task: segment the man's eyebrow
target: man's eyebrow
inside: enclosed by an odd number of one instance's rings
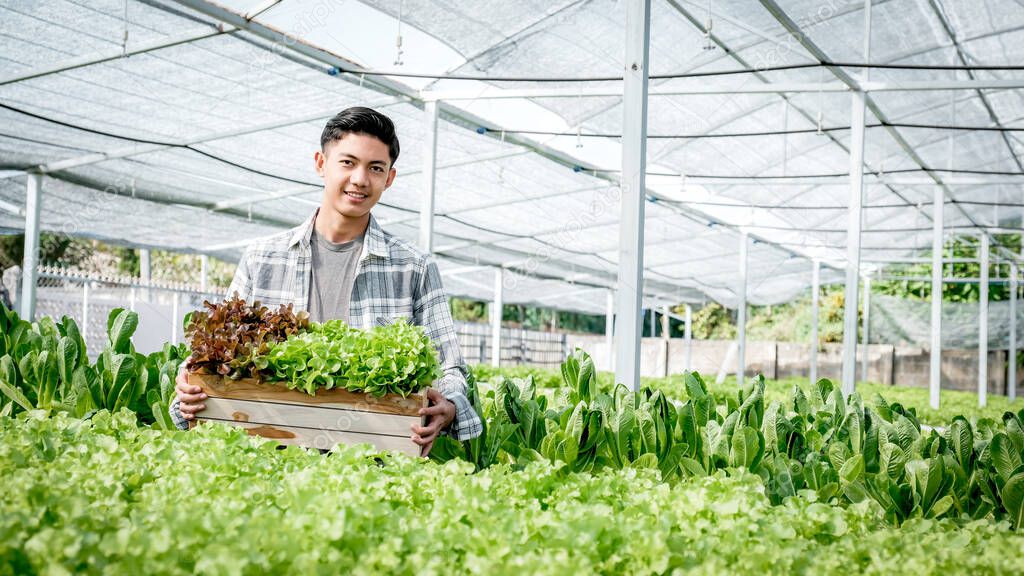
[[[340,157],[350,159],[356,160],[360,159],[358,157],[349,153],[342,153]],[[371,164],[387,165],[387,161],[381,160],[371,160],[370,163]]]

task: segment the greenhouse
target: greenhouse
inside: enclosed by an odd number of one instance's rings
[[[0,318],[0,467],[9,488],[0,499],[0,573],[813,573],[823,570],[1024,573],[1024,409],[1015,396],[1024,376],[1024,307],[1019,303],[1024,255],[1024,3],[1019,0],[581,0],[532,1],[314,0],[0,0],[0,234],[5,305]],[[355,105],[371,108],[393,121],[402,152],[389,151],[394,172],[356,243],[372,253],[376,225],[423,263],[426,287],[435,264],[441,283],[445,345],[414,302],[405,321],[308,318],[305,279],[283,283],[300,298],[231,298],[231,288],[264,281],[270,263],[239,284],[260,250],[305,223],[317,238],[330,184],[313,168],[329,119]],[[201,383],[206,406],[186,425],[185,383]],[[454,411],[420,455],[420,436],[443,404]],[[384,308],[382,295],[352,291],[353,310]],[[462,373],[450,395],[453,354]],[[315,253],[296,264],[319,270]]]

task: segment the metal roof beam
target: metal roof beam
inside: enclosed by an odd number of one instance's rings
[[[946,196],[955,201],[954,195],[935,171],[932,171],[909,143],[896,128],[890,125],[889,119],[869,95],[865,94],[865,104],[879,122],[885,125],[885,129],[910,158],[916,164],[930,176],[938,185],[942,187]],[[826,53],[812,41],[774,0],[760,0],[762,5],[798,42],[821,62],[827,62],[831,60]],[[857,80],[843,69],[835,66],[825,66],[834,76],[855,91],[863,91]],[[973,225],[978,226],[973,218],[960,206],[954,203],[954,207]],[[930,215],[924,214],[930,221]],[[897,193],[902,199],[906,199]]]
[[[303,194],[315,192],[320,189],[312,185],[300,185],[298,186],[285,188],[255,198],[245,197],[232,198],[216,202],[210,209],[212,211],[221,211],[240,206],[248,206],[274,200],[288,198]]]
[[[58,173],[56,174],[45,174],[49,177],[117,196],[124,196],[165,205],[178,205],[209,210],[213,208],[213,203],[163,195],[150,190],[138,189],[120,194],[119,187],[107,186],[88,177],[76,174]],[[247,212],[234,209],[224,209],[223,211],[241,218],[283,228],[293,227],[296,223],[283,219],[257,215],[251,215]]]
[[[612,97],[621,95],[621,88],[616,86],[566,88],[558,87],[546,88],[542,87],[510,89],[489,86],[485,88],[448,89],[440,90],[421,90],[418,96],[425,101],[495,100],[504,99],[540,98],[562,98],[567,99],[595,97]],[[769,83],[745,86],[732,84],[721,84],[703,83],[690,86],[667,86],[663,84],[649,89],[649,97],[697,95],[828,93],[848,93],[854,91],[850,86],[833,82],[810,83],[806,82],[769,82]],[[867,92],[936,91],[998,89],[1024,89],[1024,79],[981,79],[973,78],[968,80],[943,80],[892,82],[885,81],[865,82],[859,85],[860,91]],[[826,66],[830,68],[842,69],[840,67]]]
[[[446,70],[445,74],[449,74],[453,73],[460,68],[474,62],[480,58],[506,45],[536,26],[568,9],[584,4],[588,0],[575,0],[542,15],[522,25],[518,28],[509,33],[506,37],[499,42],[483,48],[475,53],[468,56],[464,57],[464,61],[451,68]],[[435,79],[427,85],[427,89],[435,84],[440,79]]]
[[[524,236],[508,237],[490,240],[478,240],[456,245],[436,248],[437,252],[450,251],[483,246],[491,246],[521,240],[535,240],[547,236],[567,234],[574,234],[580,231],[595,228],[614,225],[620,223],[617,217],[610,220],[603,220],[577,226],[572,222],[562,224],[557,227],[530,233],[528,238]],[[646,223],[667,219],[676,215],[674,214],[644,219]],[[597,256],[599,252],[591,254]]]
[[[764,83],[769,83],[769,78],[763,73],[747,62],[745,58],[733,51],[719,38],[709,30],[691,13],[675,0],[667,0],[686,20],[703,33],[707,34],[710,40],[718,46],[742,67],[751,71],[754,77]],[[812,125],[817,125],[817,119],[801,107],[794,104],[788,94],[783,93],[779,95],[791,109],[795,111],[803,118]],[[826,132],[825,136],[848,155],[850,150],[833,132]],[[886,187],[898,198],[905,202],[909,201],[900,192],[891,186]],[[868,172],[874,173],[870,166],[863,164]],[[820,57],[818,61],[824,61]],[[792,253],[796,251],[788,250]]]
[[[462,213],[484,210],[530,202],[542,201],[590,191],[604,190],[611,186],[607,184],[599,186],[591,186],[563,191],[548,195],[541,196],[517,198],[504,201],[466,207],[447,211],[435,214],[437,216],[444,217]],[[411,217],[387,221],[386,224],[405,224],[411,222],[418,221],[419,216],[413,216]],[[386,222],[381,222],[382,226]]]
[[[509,89],[490,86],[484,88],[425,90],[420,92],[420,97],[425,100],[441,100],[445,101],[535,98],[559,98],[608,97],[621,96],[621,86],[529,88]],[[698,85],[673,87],[663,85],[649,88],[649,97],[689,95],[753,94],[840,92],[850,92],[849,87],[834,82],[828,83],[790,83],[786,82],[746,86],[703,83]]]
[[[332,109],[262,124],[239,129],[215,133],[168,144],[135,144],[105,152],[98,152],[40,165],[30,169],[4,174],[5,178],[21,176],[29,172],[37,172],[48,174],[110,160],[130,157],[178,147],[185,147],[258,132],[286,127],[332,116],[337,113],[338,109]],[[388,98],[369,104],[381,108],[403,101],[395,98]]]
[[[733,55],[758,47],[768,41],[762,37],[756,40],[738,46],[733,49],[724,50],[711,58],[698,58],[694,59],[696,62],[684,71],[693,71],[716,63],[722,60],[733,58]],[[835,6],[833,2],[832,17],[819,20],[820,23],[826,24],[835,19],[862,10],[862,5],[856,3],[839,6]],[[687,2],[699,10],[706,7],[692,1]],[[875,5],[877,6],[894,0],[876,0]],[[678,9],[683,9],[676,1],[671,4]],[[778,43],[778,40],[774,39],[770,42]]]
[[[928,3],[936,17],[940,22],[947,36],[955,48],[957,56],[962,65],[967,66],[968,62],[964,49],[958,40],[950,22],[937,4],[936,0],[929,0]],[[989,100],[979,88],[976,93],[992,122],[998,127],[1003,128],[1004,126],[995,112]],[[1024,166],[1005,132],[1000,132],[1002,138],[1019,170],[1024,171]],[[972,81],[977,79],[973,71],[966,70],[967,75]]]
[[[337,68],[343,72],[338,77],[349,82],[367,86],[388,94],[407,98],[418,106],[422,106],[422,101],[414,90],[399,82],[384,77],[360,75],[363,69],[358,65],[333,53],[256,21],[246,21],[243,16],[233,11],[204,0],[174,0],[179,4],[186,6],[198,12],[244,30],[254,35],[270,41],[287,50]],[[540,156],[567,167],[579,166],[579,160],[565,153],[514,135],[506,135],[505,140],[532,149]],[[448,120],[473,130],[486,122],[468,111],[442,104],[442,111]],[[700,222],[699,218],[718,221],[694,208],[684,212],[678,211],[683,217]],[[612,175],[595,173],[595,176],[617,183],[619,179]],[[780,246],[776,247],[790,254],[797,254],[793,250]],[[769,240],[761,238],[765,243],[776,245]],[[736,229],[726,223],[723,227]],[[608,286],[615,285],[613,280]]]
[[[118,48],[58,62],[54,64],[39,67],[0,78],[0,86],[85,67],[126,57],[193,42],[225,34],[231,34],[237,31],[236,27],[218,26],[213,28],[207,27],[199,31],[195,31],[169,38],[165,38],[135,45],[135,46],[126,50]]]
[[[254,6],[247,11],[245,15],[245,19],[250,21],[282,2],[282,0],[265,0]]]
[[[812,186],[811,191],[824,186],[849,186],[848,176],[804,178],[779,178],[755,176],[736,178],[694,177],[687,177],[687,184],[694,184],[707,187],[712,186],[778,186],[789,188],[796,186]],[[902,177],[886,177],[881,179],[874,175],[866,174],[866,176],[875,177],[876,181],[864,183],[871,186],[887,186],[891,185],[912,187],[921,186],[934,186],[938,185],[932,180],[924,178]],[[947,181],[946,185],[960,186],[1020,185],[1010,182],[1000,182],[977,177]],[[703,205],[707,203],[700,201],[686,201],[687,204]],[[736,204],[735,207],[740,208],[748,206],[747,204]],[[911,207],[917,203],[907,203]]]
[[[926,91],[961,91],[966,90],[973,91],[995,89],[1017,89],[1024,88],[1024,78],[994,79],[981,79],[973,78],[968,80],[939,80],[923,81],[889,82],[868,81],[860,84],[861,91],[868,93],[879,92]]]
[[[319,187],[312,185],[301,185],[301,186],[285,188],[252,198],[248,197],[242,198],[234,198],[217,202],[211,209],[216,211],[238,206],[259,204],[261,203],[318,191]],[[464,159],[439,165],[438,169],[455,167],[482,161],[489,161],[527,154],[529,151],[516,150],[512,152],[505,151],[499,154],[486,155],[468,159]],[[405,176],[412,175],[422,172],[422,169],[414,169],[401,172]],[[398,222],[418,220],[419,216]]]

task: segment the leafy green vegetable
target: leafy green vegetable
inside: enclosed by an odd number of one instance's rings
[[[844,508],[817,501],[809,494],[773,507],[760,478],[742,469],[667,484],[653,468],[633,467],[594,474],[569,473],[546,460],[525,462],[522,466],[497,465],[473,474],[473,465],[461,461],[439,465],[398,456],[379,456],[367,447],[340,447],[327,456],[298,449],[276,450],[273,444],[224,426],[205,426],[190,432],[165,432],[138,426],[132,414],[100,412],[88,421],[30,413],[0,420],[0,471],[6,488],[0,494],[0,570],[6,573],[217,574],[351,573],[356,574],[764,574],[913,573],[928,574],[1024,574],[1024,534],[1011,530],[1008,522],[955,522],[949,519],[910,518],[899,529],[882,522],[878,505],[872,499]]]
[[[440,374],[436,350],[422,327],[410,325],[403,320],[384,326],[375,327],[370,330],[361,330],[349,327],[342,320],[331,320],[322,324],[312,323],[310,328],[270,347],[266,354],[258,356],[254,361],[254,366],[265,380],[280,382],[291,389],[299,389],[312,395],[318,390],[339,388],[381,396],[390,393],[406,396],[431,384]]]
[[[523,407],[506,399],[516,387],[497,376],[481,405],[486,422],[484,437],[468,441],[461,452],[445,439],[431,456],[439,462],[462,456],[480,467],[500,463],[522,463],[525,456],[539,455],[572,471],[597,471],[633,467],[657,467],[666,481],[748,470],[762,477],[769,500],[780,505],[797,496],[847,506],[873,501],[888,522],[899,525],[914,518],[1005,519],[1018,528],[1024,520],[1024,413],[1005,412],[1001,423],[985,418],[971,422],[959,415],[944,432],[922,427],[913,409],[875,395],[867,406],[857,393],[845,398],[831,381],[820,380],[807,390],[794,386],[789,399],[771,401],[765,409],[766,382],[760,376],[718,401],[697,373],[683,375],[687,401],[673,405],[660,393],[645,389],[635,394],[618,385],[608,393],[598,385],[590,357],[578,350],[562,365],[562,403],[546,410],[546,435],[536,435],[536,423],[518,417]],[[501,446],[485,459],[475,458],[474,446]],[[522,397],[532,402],[536,391],[530,379],[530,392]],[[500,438],[486,437],[499,430]],[[532,434],[523,433],[528,424]]]
[[[118,308],[113,310],[108,317],[108,336],[106,345],[99,355],[95,364],[89,362],[85,342],[74,319],[65,316],[59,323],[47,317],[33,324],[20,320],[14,312],[2,310],[0,321],[7,329],[3,339],[3,349],[15,352],[0,356],[0,414],[14,414],[20,411],[41,410],[53,413],[63,411],[78,417],[83,417],[99,409],[131,408],[143,423],[156,422],[165,427],[173,425],[166,413],[173,394],[173,381],[179,365],[189,355],[186,345],[165,345],[163,351],[146,356],[135,352],[131,339],[138,324],[138,316],[134,312]]]

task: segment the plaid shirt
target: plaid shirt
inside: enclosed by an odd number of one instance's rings
[[[456,406],[456,415],[447,432],[459,440],[469,439],[482,434],[482,423],[466,396],[466,369],[437,266],[429,257],[404,241],[385,232],[371,215],[351,296],[348,324],[362,329],[385,324],[399,318],[407,318],[414,324],[423,326],[438,350],[443,375],[433,386]],[[228,293],[237,293],[251,303],[256,300],[267,306],[293,304],[297,310],[307,310],[312,268],[310,245],[316,211],[302,225],[251,245],[242,256]],[[178,428],[187,429],[187,421],[181,417],[176,398],[170,406],[170,414]]]

